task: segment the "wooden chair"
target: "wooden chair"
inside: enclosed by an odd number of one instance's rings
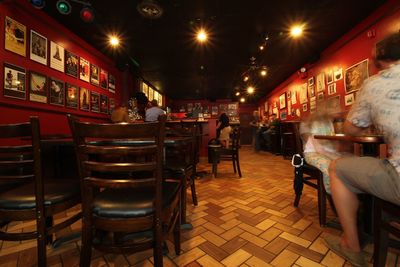
[[[400,230],[398,224],[400,221],[400,206],[394,204],[376,197],[373,197],[373,208],[374,214],[373,218],[374,222],[374,259],[373,266],[378,267],[385,266],[388,248],[390,246],[397,247],[395,248],[400,249],[399,241],[398,240],[400,237]],[[389,238],[389,234],[390,234],[397,238],[397,242]],[[392,223],[397,222],[397,226]]]
[[[234,127],[232,130],[230,137],[231,144],[226,148],[220,147],[212,147],[215,156],[213,156],[212,171],[214,177],[218,176],[217,175],[217,166],[219,161],[225,161],[227,160],[232,161],[234,172],[234,173],[238,173],[239,177],[242,177],[239,160],[240,138],[240,127]]]
[[[162,245],[168,233],[173,230],[176,255],[180,253],[180,195],[185,180],[169,182],[164,181],[162,176],[165,127],[165,116],[160,117],[160,122],[125,124],[103,124],[80,122],[69,116],[69,121],[74,140],[83,192],[82,208],[83,212],[81,266],[90,266],[92,246],[101,251],[115,253],[130,253],[153,248],[155,266],[163,266]],[[142,144],[133,144],[134,140],[143,140]]]
[[[0,232],[0,240],[17,241],[32,239],[37,239],[38,266],[46,266],[46,244],[52,241],[52,235],[56,232],[68,226],[81,218],[81,212],[56,225],[53,225],[53,215],[64,211],[80,203],[80,189],[78,181],[74,182],[69,180],[59,179],[44,181],[42,175],[42,165],[47,163],[41,161],[40,129],[38,117],[31,117],[30,122],[24,123],[4,125],[0,125],[0,137],[2,145],[0,147],[0,170],[1,168],[0,180],[15,181],[21,182],[21,184],[15,187],[0,193],[0,218],[8,222],[15,221],[31,220],[36,219],[36,230],[31,232],[16,233]],[[27,140],[21,140],[22,137]]]
[[[303,186],[305,184],[313,188],[317,189],[318,199],[319,222],[321,226],[326,226],[327,223],[326,218],[326,199],[328,198],[332,208],[334,208],[332,198],[328,197],[324,187],[323,180],[323,175],[321,171],[317,168],[308,164],[304,159],[302,167],[294,167],[294,188],[296,196],[295,195],[294,206],[298,207],[300,199],[302,194]],[[293,130],[295,138],[296,153],[300,155],[304,158],[303,151],[303,146],[299,130],[299,123],[293,124]]]

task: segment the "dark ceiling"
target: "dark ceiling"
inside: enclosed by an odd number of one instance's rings
[[[55,8],[55,1],[48,0],[44,11],[66,26],[101,51],[117,60],[121,68],[129,65],[130,70],[138,73],[172,99],[184,99],[203,98],[208,99],[233,98],[235,90],[243,90],[245,86],[241,76],[250,67],[251,57],[255,57],[255,66],[267,66],[268,74],[264,79],[251,80],[257,91],[250,101],[265,95],[301,67],[318,59],[320,53],[334,41],[347,32],[385,2],[384,0],[278,0],[274,1],[262,0],[156,0],[164,12],[160,18],[151,20],[140,15],[136,7],[142,0],[129,0],[108,1],[88,0],[96,13],[96,20],[90,24],[82,22],[79,17],[79,12],[82,7],[79,3],[72,2],[72,14],[62,16]],[[123,48],[118,51],[110,51],[105,42],[106,35],[111,31],[119,32],[123,39]],[[295,22],[306,22],[305,37],[294,40],[288,36],[288,27]],[[201,45],[194,41],[194,31],[200,26],[206,27],[210,34],[210,41]],[[264,50],[260,51],[258,47],[264,41],[266,36],[270,37]]]

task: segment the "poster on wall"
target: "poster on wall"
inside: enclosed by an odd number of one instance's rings
[[[100,112],[103,113],[107,114],[108,112],[108,97],[105,95],[100,95]]]
[[[305,84],[300,85],[300,104],[303,104],[308,102],[307,93],[307,83],[303,83]]]
[[[30,40],[30,59],[37,62],[42,64],[47,65],[47,51],[48,49],[47,38],[32,30],[31,29]]]
[[[30,72],[30,87],[29,100],[31,101],[43,103],[47,103],[47,78],[45,75],[38,73],[34,72]]]
[[[100,71],[100,87],[104,89],[107,89],[108,83],[108,74],[106,70],[102,69]]]
[[[279,105],[280,109],[286,108],[286,93],[284,93],[280,95],[279,98]]]
[[[4,63],[4,85],[3,96],[8,97],[20,99],[26,99],[26,73],[25,69],[22,68],[17,66],[6,63]]]
[[[90,64],[90,83],[97,86],[99,85],[99,67],[93,64]]]
[[[292,88],[291,99],[292,105],[297,104],[297,93],[295,88]]]
[[[90,103],[89,90],[85,88],[81,87],[80,90],[79,97],[80,109],[85,111],[89,111],[90,107]]]
[[[321,73],[317,75],[316,80],[316,88],[317,92],[321,92],[325,90],[325,75],[322,71]]]
[[[354,102],[354,93],[350,93],[352,94],[345,95],[345,106],[348,106],[353,104]]]
[[[346,69],[345,74],[345,92],[346,94],[360,89],[364,81],[364,80],[368,78],[368,59],[366,59]]]
[[[26,55],[26,26],[6,16],[5,19],[5,49],[25,57]]]
[[[62,106],[64,106],[65,102],[65,93],[64,82],[56,79],[54,78],[49,78],[49,100],[50,104]]]
[[[91,111],[94,112],[100,112],[100,97],[99,93],[91,91],[90,96],[90,103]]]
[[[89,61],[81,57],[80,56],[79,72],[79,76],[81,80],[88,82],[90,81],[90,65]]]
[[[108,87],[110,92],[115,93],[115,76],[110,73],[109,72],[108,79]]]
[[[78,77],[78,60],[79,62],[78,56],[68,51],[65,51],[65,73],[76,78]]]
[[[78,87],[74,85],[67,83],[66,84],[66,107],[71,108],[75,108],[75,110],[78,106]]]
[[[51,41],[50,44],[50,67],[57,70],[61,72],[64,72],[64,50],[65,52],[64,48],[57,44]]]

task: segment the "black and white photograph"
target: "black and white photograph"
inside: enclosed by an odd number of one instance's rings
[[[354,93],[349,94],[345,95],[345,106],[348,106],[353,104],[354,102]]]
[[[78,77],[79,64],[79,60],[78,56],[68,51],[65,51],[65,73],[76,78]]]
[[[64,82],[53,78],[49,78],[49,100],[50,104],[62,106],[66,105],[65,104],[65,93]]]
[[[328,85],[328,95],[331,95],[336,94],[336,83],[332,83]]]
[[[47,78],[45,75],[31,71],[30,74],[30,85],[29,100],[34,102],[47,103]]]
[[[32,30],[31,29],[30,40],[30,59],[44,65],[47,65],[47,51],[48,49],[47,38],[40,34]]]
[[[64,72],[64,64],[65,66],[64,59],[64,48],[56,43],[51,41],[50,42],[50,67],[57,70],[61,72]]]
[[[5,18],[5,49],[9,51],[13,52],[24,57],[26,56],[26,30],[27,32],[26,26],[11,18],[7,16]]]
[[[368,77],[368,59],[366,59],[346,69],[345,74],[345,92],[346,94],[360,89],[363,83]]]
[[[8,97],[20,99],[26,99],[26,71],[25,69],[8,63],[4,63],[4,87],[3,96]]]

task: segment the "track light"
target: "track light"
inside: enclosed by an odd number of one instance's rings
[[[30,0],[30,2],[34,7],[38,9],[42,9],[45,5],[45,0]]]
[[[86,7],[85,7],[81,9],[80,16],[83,21],[87,23],[92,23],[95,17],[94,13],[92,8]]]
[[[67,15],[71,13],[72,9],[71,5],[68,1],[64,0],[58,0],[56,4],[56,7],[60,14]]]

